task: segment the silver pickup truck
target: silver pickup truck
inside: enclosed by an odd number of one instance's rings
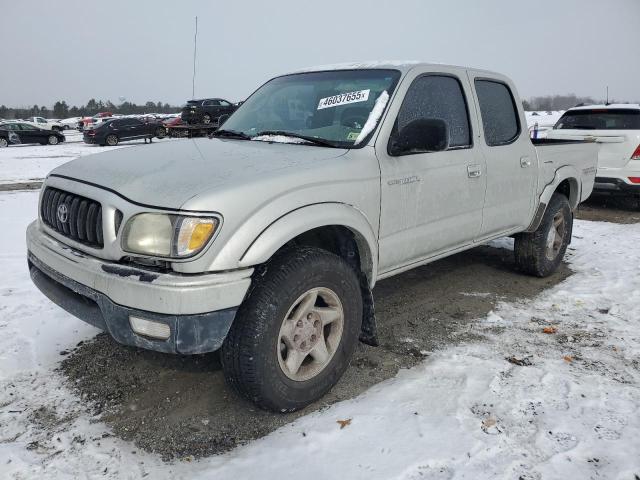
[[[194,354],[219,350],[226,379],[240,394],[264,408],[279,411],[298,410],[324,395],[344,373],[358,340],[377,345],[372,289],[377,281],[503,236],[514,236],[516,265],[525,273],[545,277],[556,270],[571,239],[573,211],[593,191],[598,145],[584,141],[530,141],[521,104],[511,80],[495,73],[454,66],[392,62],[319,68],[276,77],[257,89],[211,138],[187,139],[113,151],[80,158],[53,170],[41,189],[38,217],[27,229],[28,261],[33,281],[47,297],[77,317],[109,332],[120,343],[169,353]]]

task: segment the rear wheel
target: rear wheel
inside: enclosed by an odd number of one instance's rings
[[[564,195],[555,193],[551,198],[541,222],[537,230],[530,233],[526,232],[518,234],[515,238],[514,250],[516,263],[520,270],[526,273],[540,277],[545,277],[555,272],[562,260],[570,242],[572,233],[573,217],[568,199]]]
[[[227,381],[236,391],[262,408],[282,412],[300,409],[320,398],[338,381],[346,369],[357,342],[362,318],[362,301],[358,278],[355,271],[340,257],[317,248],[301,247],[281,254],[265,265],[265,271],[255,276],[250,293],[241,306],[222,348],[222,364]]]
[[[49,137],[48,135],[47,143],[50,145],[55,145],[59,143],[59,141],[58,137],[54,135],[50,135]]]
[[[117,145],[119,141],[118,137],[114,134],[109,134],[105,139],[105,144],[109,146],[115,146]]]
[[[164,138],[166,135],[166,129],[163,127],[158,127],[155,132],[155,136],[160,139]]]
[[[8,147],[8,140],[6,138],[2,137],[0,137],[0,148]]]

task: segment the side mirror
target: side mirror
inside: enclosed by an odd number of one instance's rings
[[[447,124],[444,120],[438,119],[417,119],[409,123],[400,131],[392,142],[390,148],[390,153],[395,156],[404,154],[443,151],[449,148],[449,129]]]

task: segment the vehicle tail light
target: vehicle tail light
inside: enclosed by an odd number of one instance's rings
[[[640,177],[628,177],[629,181],[634,184],[640,184]]]
[[[631,157],[631,160],[640,160],[640,145],[638,145],[638,146],[633,153]]]

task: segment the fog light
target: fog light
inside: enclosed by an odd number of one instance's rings
[[[165,340],[169,338],[171,332],[169,325],[163,323],[132,316],[129,317],[131,327],[134,332],[140,335],[156,339]]]

